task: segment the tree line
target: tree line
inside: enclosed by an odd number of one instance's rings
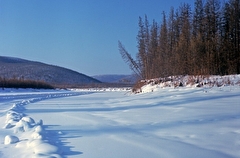
[[[0,87],[4,89],[5,88],[26,88],[43,89],[53,89],[55,88],[51,85],[43,81],[28,80],[12,78],[11,79],[1,78],[0,76]]]
[[[119,42],[119,51],[125,61],[136,74],[141,78],[146,79],[176,75],[217,75],[240,74],[240,0],[227,0],[221,4],[220,0],[195,0],[194,5],[193,11],[188,3],[181,4],[178,9],[171,8],[168,16],[163,11],[161,23],[157,23],[154,19],[151,24],[150,24],[146,14],[145,17],[139,17],[137,40],[137,44],[138,52],[135,60],[125,48],[121,42]]]

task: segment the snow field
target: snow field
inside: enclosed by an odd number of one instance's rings
[[[48,130],[56,133],[61,132],[59,139],[63,142],[68,142],[65,146],[61,146],[64,155],[68,157],[89,157],[94,158],[103,157],[107,158],[116,157],[122,158],[135,157],[151,157],[156,158],[160,157],[175,158],[208,157],[225,158],[234,157],[236,158],[240,156],[239,147],[240,136],[238,132],[240,127],[240,113],[239,109],[240,87],[231,87],[228,86],[219,88],[215,87],[211,88],[160,88],[156,89],[151,93],[145,93],[134,95],[124,92],[110,92],[106,91],[71,97],[44,101],[35,103],[35,106],[26,105],[26,113],[38,119],[44,118],[46,124],[51,125]]]
[[[155,158],[200,158],[204,157],[219,158],[236,158],[240,157],[240,87],[238,86],[222,86],[224,87],[200,88],[192,87],[168,88],[157,87],[149,93],[131,94],[125,91],[93,91],[73,90],[65,95],[56,92],[51,96],[47,98],[45,92],[31,93],[20,94],[16,92],[12,95],[0,94],[0,97],[9,98],[0,102],[0,121],[3,127],[0,131],[0,157],[8,158],[11,157],[76,157],[97,158],[101,157],[108,158],[126,158],[133,157],[144,158],[148,157]],[[36,101],[30,101],[35,98],[43,98]],[[9,109],[6,108],[9,102],[11,106]],[[55,95],[59,96],[54,98]]]

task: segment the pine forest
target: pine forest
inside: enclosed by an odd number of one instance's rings
[[[142,79],[146,79],[176,75],[217,75],[240,74],[240,0],[227,0],[223,2],[219,0],[195,0],[193,10],[188,3],[181,4],[178,8],[170,8],[168,14],[165,12],[159,15],[162,15],[161,23],[156,22],[156,20],[149,22],[147,15],[143,17],[139,17],[139,30],[137,36],[137,45],[138,51],[134,59],[121,42],[118,43],[120,53],[125,61],[136,74]]]

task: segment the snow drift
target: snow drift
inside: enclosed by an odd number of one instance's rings
[[[42,119],[36,121],[32,118],[28,116],[24,113],[25,108],[23,107],[28,104],[38,102],[43,100],[62,97],[79,95],[85,93],[81,92],[60,91],[60,93],[56,91],[48,92],[46,94],[43,92],[35,94],[26,94],[20,95],[16,94],[11,97],[14,99],[20,97],[26,98],[30,97],[29,99],[25,99],[21,101],[14,103],[10,109],[6,111],[6,115],[5,124],[2,128],[11,132],[4,137],[4,145],[9,146],[14,145],[16,150],[17,149],[25,152],[21,154],[23,155],[18,155],[18,157],[51,157],[58,158],[62,157],[61,155],[61,151],[58,146],[54,145],[54,142],[51,142],[51,136],[45,128]],[[2,101],[7,98],[8,101],[8,97],[5,97]],[[13,155],[8,157],[14,157]]]

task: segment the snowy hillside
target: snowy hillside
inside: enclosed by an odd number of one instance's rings
[[[10,89],[0,90],[0,137],[0,158],[10,158],[15,157],[22,158],[31,157],[40,158],[44,157],[61,158],[103,158],[127,158],[131,157],[144,158],[148,157],[153,158],[201,158],[205,157],[216,158],[240,158],[240,86],[236,85],[229,86],[215,87],[181,87],[177,88],[171,87],[156,88],[152,93],[146,93],[134,94],[124,91],[94,91],[74,90],[70,91],[62,90],[47,90],[43,91],[31,90],[18,90]]]
[[[50,84],[57,85],[79,85],[93,83],[99,83],[101,82],[93,78],[77,72],[72,70],[57,66],[50,65],[38,62],[21,59],[17,58],[0,56],[0,77],[8,79],[9,78],[18,78],[30,80],[44,81]]]

